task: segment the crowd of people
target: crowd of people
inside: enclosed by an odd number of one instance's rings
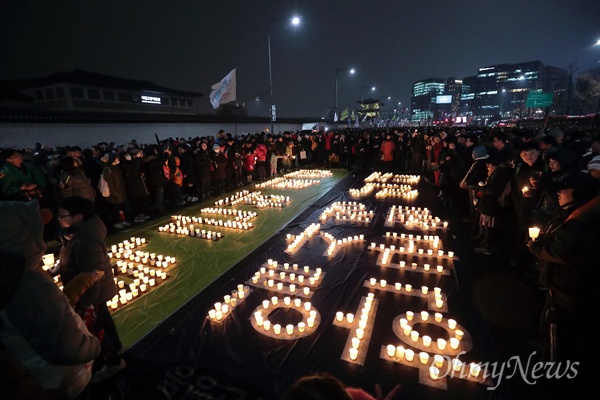
[[[454,128],[376,128],[315,132],[285,132],[274,135],[265,132],[236,136],[220,131],[213,136],[168,139],[158,143],[99,143],[86,149],[71,145],[53,149],[38,143],[31,149],[4,148],[0,150],[0,209],[6,240],[0,241],[2,254],[15,272],[17,285],[0,297],[3,321],[1,338],[5,348],[12,335],[29,343],[46,362],[81,366],[65,389],[56,382],[41,381],[43,388],[64,389],[70,395],[79,391],[82,380],[102,381],[125,367],[121,343],[105,303],[116,291],[112,269],[106,257],[105,235],[179,208],[190,202],[202,201],[234,189],[299,168],[344,168],[364,172],[375,171],[420,174],[437,190],[438,197],[471,225],[475,251],[487,257],[502,253],[511,255],[511,266],[522,271],[524,283],[548,291],[542,322],[547,360],[577,359],[590,366],[593,354],[574,344],[580,336],[592,343],[594,322],[599,322],[594,307],[600,294],[597,284],[600,267],[600,134],[596,131],[494,129],[472,132]],[[60,241],[60,270],[69,302],[55,301],[51,310],[32,303],[30,319],[42,313],[69,321],[70,334],[85,351],[59,346],[49,350],[39,337],[40,331],[29,332],[27,324],[14,314],[22,285],[52,292],[52,281],[42,277],[37,269],[47,242]],[[91,363],[100,358],[104,366],[91,378]],[[39,205],[38,216],[33,215],[30,204]],[[40,217],[46,220],[43,239],[41,233]],[[42,318],[36,323],[52,323]],[[19,349],[29,350],[24,343]]]

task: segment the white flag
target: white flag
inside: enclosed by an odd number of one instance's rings
[[[224,104],[236,100],[236,69],[233,69],[230,73],[219,82],[211,86],[212,91],[209,96],[210,102],[214,109],[218,108],[220,104]]]
[[[338,121],[338,117],[337,112],[334,112],[334,122],[337,122]]]

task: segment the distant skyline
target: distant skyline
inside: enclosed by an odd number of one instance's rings
[[[271,24],[271,41],[273,93],[279,117],[325,117],[335,103],[335,68],[351,67],[356,69],[356,74],[338,73],[338,110],[357,108],[362,96],[378,98],[390,109],[398,104],[409,107],[412,84],[421,79],[473,76],[481,66],[534,61],[566,69],[571,65],[576,73],[599,66],[600,46],[595,45],[600,38],[600,0],[431,0],[277,1],[195,0],[51,1],[5,0],[0,3],[0,79],[24,79],[79,69],[131,79],[148,80],[160,86],[203,93],[201,108],[202,113],[215,113],[209,102],[210,86],[222,79],[232,68],[237,68],[237,102],[245,103],[250,115],[268,116],[269,98],[267,27],[269,19],[282,18]],[[293,28],[284,18],[296,15],[302,20],[299,26]],[[375,92],[361,89],[376,86]],[[261,101],[254,100],[261,93]]]

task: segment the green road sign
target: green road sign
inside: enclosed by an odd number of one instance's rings
[[[552,93],[529,93],[526,102],[526,108],[533,108],[548,107],[552,105],[553,95]]]

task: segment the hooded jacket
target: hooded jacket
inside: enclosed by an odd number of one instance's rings
[[[74,312],[67,299],[53,281],[49,274],[37,267],[46,249],[42,234],[43,228],[37,202],[6,202],[0,202],[0,218],[3,222],[3,228],[0,232],[0,256],[3,272],[0,276],[0,341],[15,361],[22,365],[29,374],[45,389],[60,390],[73,399],[86,387],[91,375],[91,363],[100,354],[100,344],[97,338],[91,335],[79,317]],[[9,380],[11,371],[3,372],[2,381]]]

